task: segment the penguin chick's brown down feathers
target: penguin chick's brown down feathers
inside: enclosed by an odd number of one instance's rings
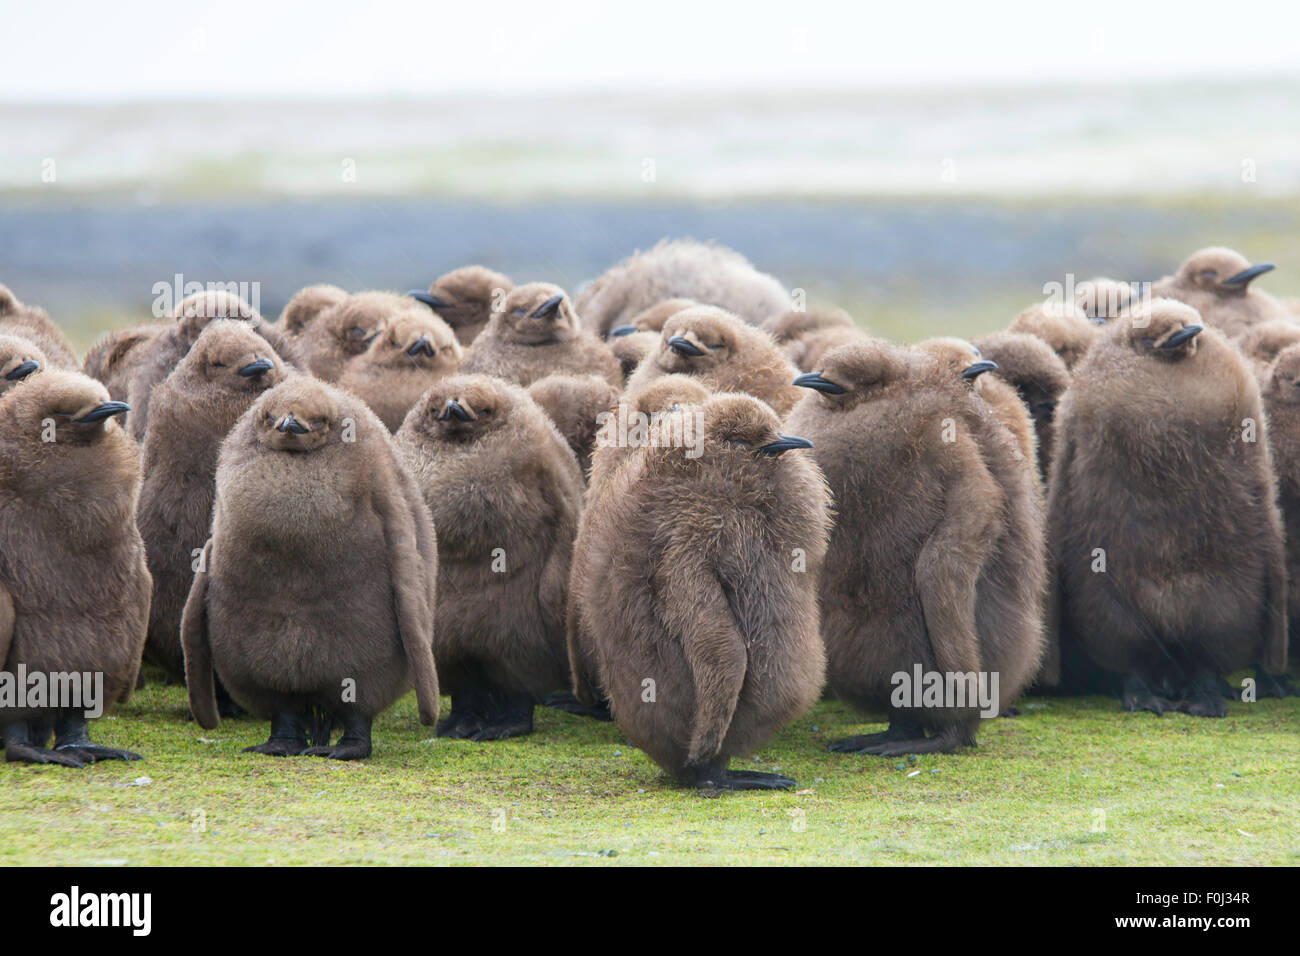
[[[1045,483],[1050,469],[1054,431],[1055,410],[1070,381],[1070,373],[1058,355],[1042,339],[1022,333],[999,332],[975,340],[972,344],[979,349],[982,357],[996,363],[998,367],[994,374],[1014,388],[1031,415],[1036,436],[1040,471]]]
[[[48,358],[51,367],[72,371],[80,371],[83,365],[71,348],[63,334],[44,309],[22,303],[7,286],[0,284],[0,334],[7,334],[27,339],[40,348]]]
[[[601,415],[613,411],[619,400],[619,390],[604,379],[593,375],[576,376],[554,375],[536,380],[528,389],[529,396],[541,407],[568,443],[577,458],[584,480],[589,473]]]
[[[635,316],[659,302],[675,298],[687,298],[731,312],[751,324],[762,325],[775,320],[791,308],[791,296],[777,279],[756,269],[744,256],[725,246],[688,239],[664,240],[646,252],[637,252],[600,275],[580,296],[577,309],[587,329],[602,338],[613,328],[630,323]]]
[[[0,670],[13,674],[22,666],[29,673],[84,675],[81,707],[0,707],[6,760],[79,766],[107,758],[134,759],[137,754],[95,744],[88,738],[86,711],[95,709],[90,697],[91,675],[102,675],[102,709],[127,700],[135,686],[148,619],[150,579],[134,515],[141,482],[137,448],[115,420],[126,407],[111,400],[105,386],[79,373],[48,369],[7,392],[0,401]],[[45,749],[52,733],[55,749]]]
[[[272,719],[270,739],[252,751],[272,755],[306,754],[356,760],[370,755],[372,720],[414,684],[421,723],[437,722],[438,686],[432,650],[437,571],[437,546],[429,513],[382,423],[357,399],[310,376],[296,374],[261,395],[229,433],[219,453],[211,537],[187,599],[181,629],[191,707],[201,727],[217,726],[214,676],[218,676],[234,700],[255,716]],[[330,747],[329,729],[336,720],[344,725],[342,739]]]
[[[1099,334],[1099,325],[1091,320],[1078,306],[1049,300],[1026,308],[1013,319],[1006,331],[1034,335],[1048,344],[1062,360],[1068,369],[1073,368],[1082,358]]]
[[[470,265],[448,272],[432,283],[427,293],[413,291],[407,294],[434,310],[453,330],[459,342],[467,348],[487,324],[493,312],[499,310],[506,295],[514,289],[514,283],[510,278],[480,265]]]
[[[467,351],[461,369],[466,374],[491,375],[525,387],[537,379],[550,374],[592,374],[600,376],[616,387],[623,386],[622,367],[605,342],[582,329],[570,301],[559,287],[543,283],[533,283],[516,288],[506,296],[501,311],[495,314]]]
[[[320,310],[311,321],[301,325],[290,337],[305,369],[322,381],[337,383],[349,361],[366,352],[380,335],[393,315],[404,313],[415,305],[410,299],[392,292],[370,290],[349,295]]]
[[[264,391],[283,380],[288,371],[269,344],[243,322],[217,319],[207,326],[173,372],[155,389],[156,403],[141,454],[144,477],[137,520],[146,548],[153,585],[147,655],[173,679],[184,679],[184,663],[180,637],[181,617],[194,575],[193,563],[209,536],[218,454],[222,442],[241,415]]]
[[[1257,660],[1269,674],[1280,674],[1286,663],[1286,578],[1282,532],[1258,386],[1240,354],[1215,329],[1204,329],[1195,308],[1171,300],[1157,299],[1109,324],[1103,337],[1079,366],[1058,410],[1056,455],[1049,494],[1050,525],[1060,593],[1061,652],[1066,686],[1076,686],[1093,667],[1124,677],[1126,709],[1177,709],[1204,717],[1224,714],[1217,677]],[[1070,671],[1076,648],[1083,653],[1082,667]]]
[[[49,367],[48,359],[40,348],[28,339],[6,334],[0,334],[0,397],[21,382],[25,381],[32,375]]]
[[[1229,338],[1236,338],[1260,323],[1276,319],[1292,319],[1290,312],[1282,302],[1263,290],[1252,287],[1255,280],[1273,270],[1275,266],[1270,262],[1253,264],[1236,251],[1221,247],[1211,247],[1196,251],[1184,261],[1174,275],[1164,277],[1152,285],[1152,296],[1178,300],[1196,309],[1204,323],[1219,330]]]
[[[1042,511],[1034,480],[1012,436],[958,374],[922,352],[872,340],[835,349],[824,358],[821,372],[801,375],[798,382],[810,391],[788,418],[785,428],[811,439],[834,496],[837,517],[821,583],[822,631],[827,650],[829,683],[839,697],[859,710],[889,714],[890,729],[837,742],[832,750],[883,755],[949,751],[974,741],[979,719],[998,715],[1037,673],[1042,652],[1046,562]],[[921,693],[936,677],[944,694]]]
[[[439,532],[439,625],[435,647],[441,683],[452,698],[452,712],[438,727],[438,736],[487,740],[530,733],[534,705],[568,683],[564,637],[564,614],[572,545],[582,504],[583,484],[575,456],[554,426],[523,389],[498,379],[476,375],[447,378],[430,389],[408,416],[397,436],[398,445],[424,494]]]
[[[800,398],[801,391],[791,384],[798,371],[786,359],[769,334],[718,308],[702,307],[677,313],[665,323],[657,350],[641,364],[628,382],[628,391],[636,390],[659,376],[677,373],[695,376],[710,390],[747,393],[769,404],[783,418]]]
[[[283,310],[277,323],[283,332],[291,336],[299,336],[323,313],[345,301],[349,294],[342,288],[328,284],[318,284],[301,289],[292,297]]]
[[[698,416],[703,428],[703,447],[648,446],[636,449],[590,512],[589,598],[581,603],[583,630],[594,638],[600,682],[609,695],[613,715],[630,740],[681,783],[704,788],[735,789],[789,788],[796,782],[776,774],[728,770],[729,759],[749,753],[816,701],[824,679],[824,654],[818,632],[817,586],[830,526],[828,491],[801,438],[780,434],[778,418],[767,405],[749,396],[721,393],[696,406],[679,407],[672,415]]]
[[[1289,655],[1300,653],[1300,532],[1300,344],[1294,344],[1280,351],[1263,379],[1262,394],[1268,418],[1268,440],[1278,487],[1278,496],[1284,522],[1288,585]]]
[[[83,373],[104,383],[114,400],[126,401],[129,396],[130,381],[143,356],[147,354],[146,344],[163,331],[166,327],[158,321],[110,331],[99,338],[87,352],[83,364]]]

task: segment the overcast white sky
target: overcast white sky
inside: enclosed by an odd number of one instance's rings
[[[862,3],[789,0],[783,2],[711,3],[706,0],[552,0],[436,3],[324,0],[301,6],[258,0],[187,3],[165,0],[42,3],[0,0],[0,99],[108,100],[189,97],[364,97],[477,91],[498,92],[640,88],[857,86],[1061,81],[1122,82],[1126,79],[1186,75],[1239,75],[1300,70],[1300,4],[1279,2],[1143,4],[1108,0],[1067,4],[901,0]]]

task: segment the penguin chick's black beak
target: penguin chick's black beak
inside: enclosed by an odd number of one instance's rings
[[[406,295],[422,302],[434,310],[447,307],[447,303],[431,293],[420,290],[409,290]]]
[[[130,406],[124,402],[114,401],[102,403],[84,415],[74,421],[78,424],[91,424],[100,422],[117,415],[123,414],[130,411]]]
[[[307,433],[310,429],[305,425],[298,421],[290,411],[282,420],[276,424],[276,430],[282,433],[289,432],[300,435]]]
[[[813,443],[807,439],[793,436],[781,435],[779,440],[759,447],[756,451],[757,454],[765,456],[777,456],[789,450],[796,449],[810,449],[814,447]]]
[[[846,389],[837,383],[827,379],[818,373],[807,373],[799,376],[792,382],[796,386],[813,389],[822,393],[836,395],[845,393]]]
[[[996,362],[989,360],[981,360],[966,367],[962,373],[963,380],[972,380],[985,373],[997,370],[999,367]]]
[[[440,421],[448,421],[453,417],[462,422],[469,422],[475,419],[457,400],[453,399],[448,401],[443,410],[438,417]]]
[[[244,377],[252,377],[259,376],[275,368],[273,364],[269,359],[259,357],[253,362],[239,369],[238,374]]]
[[[33,360],[27,360],[22,363],[5,375],[6,380],[21,380],[39,369],[40,367],[39,363]]]
[[[706,353],[701,349],[682,336],[678,335],[670,338],[667,344],[671,350],[680,355],[692,357],[702,356]]]
[[[628,324],[626,325],[621,325],[610,330],[607,336],[609,338],[620,337],[634,333],[638,330],[635,325]]]
[[[1259,276],[1276,268],[1275,264],[1271,262],[1263,262],[1254,265],[1222,281],[1223,285],[1235,287],[1244,286]]]
[[[531,318],[550,318],[556,314],[564,298],[564,294],[558,294],[549,298],[535,309],[529,316]]]
[[[421,334],[417,340],[405,351],[407,355],[413,357],[423,354],[429,357],[436,355],[436,348],[430,343],[426,334]]]
[[[1158,348],[1162,350],[1168,350],[1177,348],[1194,338],[1203,331],[1203,326],[1194,324],[1185,327],[1172,335],[1163,343]]]

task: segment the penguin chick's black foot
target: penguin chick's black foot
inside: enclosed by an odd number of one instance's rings
[[[327,745],[308,748],[302,751],[302,755],[327,757],[338,760],[357,760],[367,758],[372,752],[371,729],[372,723],[370,719],[354,715],[349,715],[343,718],[344,732],[338,743],[332,746]]]
[[[533,729],[534,698],[526,693],[509,693],[496,690],[475,690],[460,695],[452,694],[452,714],[437,725],[436,736],[479,741],[498,740],[530,734]]]
[[[1133,712],[1145,710],[1153,712],[1158,716],[1169,710],[1175,709],[1175,702],[1158,695],[1151,689],[1143,678],[1135,674],[1131,674],[1125,680],[1122,696],[1123,707],[1126,711]]]
[[[89,761],[82,760],[71,754],[61,754],[41,746],[48,738],[48,727],[41,733],[33,734],[26,721],[19,721],[5,726],[3,730],[3,738],[6,761],[36,764],[53,764],[78,768],[85,767]]]
[[[299,714],[280,714],[272,715],[270,737],[266,743],[243,749],[243,753],[255,753],[273,756],[297,756],[308,748],[306,722]]]
[[[681,776],[682,782],[697,789],[720,791],[765,790],[783,790],[794,789],[797,785],[796,780],[779,774],[756,771],[734,771],[726,769],[725,760],[715,760],[708,763],[686,768]]]
[[[897,741],[924,738],[924,730],[920,724],[910,720],[893,717],[887,730],[875,733],[855,736],[832,742],[828,748],[828,752],[861,754],[874,752],[871,748],[884,744]]]
[[[70,756],[85,763],[92,763],[98,760],[117,759],[127,761],[143,759],[140,754],[122,749],[96,744],[88,736],[88,720],[84,717],[78,716],[63,719],[56,725],[54,750],[59,753]]]
[[[609,721],[613,719],[607,701],[601,701],[597,706],[589,706],[582,703],[575,695],[565,692],[559,692],[549,695],[544,702],[544,706],[567,713],[603,721]]]
[[[1256,693],[1257,699],[1272,697],[1283,698],[1289,696],[1300,696],[1300,688],[1293,684],[1288,674],[1270,675],[1259,667],[1256,672]],[[1241,699],[1239,694],[1235,694],[1228,699],[1236,700]]]
[[[1196,674],[1180,696],[1175,709],[1192,716],[1220,718],[1226,716],[1226,706],[1219,687],[1220,679],[1218,675],[1203,671]]]

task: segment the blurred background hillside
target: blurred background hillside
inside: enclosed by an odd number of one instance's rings
[[[971,12],[942,4],[926,18],[814,3],[774,20],[752,6],[702,11],[675,3],[617,17],[596,4],[560,4],[566,15],[541,18],[521,4],[435,14],[325,2],[291,15],[238,2],[181,11],[146,0],[66,39],[49,13],[5,11],[13,52],[0,61],[0,279],[25,300],[45,306],[83,348],[105,327],[147,319],[158,281],[260,282],[262,311],[272,317],[298,287],[326,280],[352,289],[420,287],[454,266],[480,261],[521,281],[548,279],[575,291],[618,258],[670,235],[722,240],[818,304],[842,304],[870,329],[905,341],[939,333],[971,334],[1000,326],[1067,274],[1155,280],[1196,247],[1223,243],[1281,266],[1263,285],[1277,294],[1300,295],[1300,76],[1285,37],[1292,10],[1256,11],[1247,43],[1240,23],[1199,22],[1191,3],[1171,25],[1105,2],[1080,25],[1067,14],[1007,15],[1003,34],[973,50],[963,37]],[[98,16],[93,7],[73,4],[69,16]],[[137,31],[151,16],[162,34]]]

